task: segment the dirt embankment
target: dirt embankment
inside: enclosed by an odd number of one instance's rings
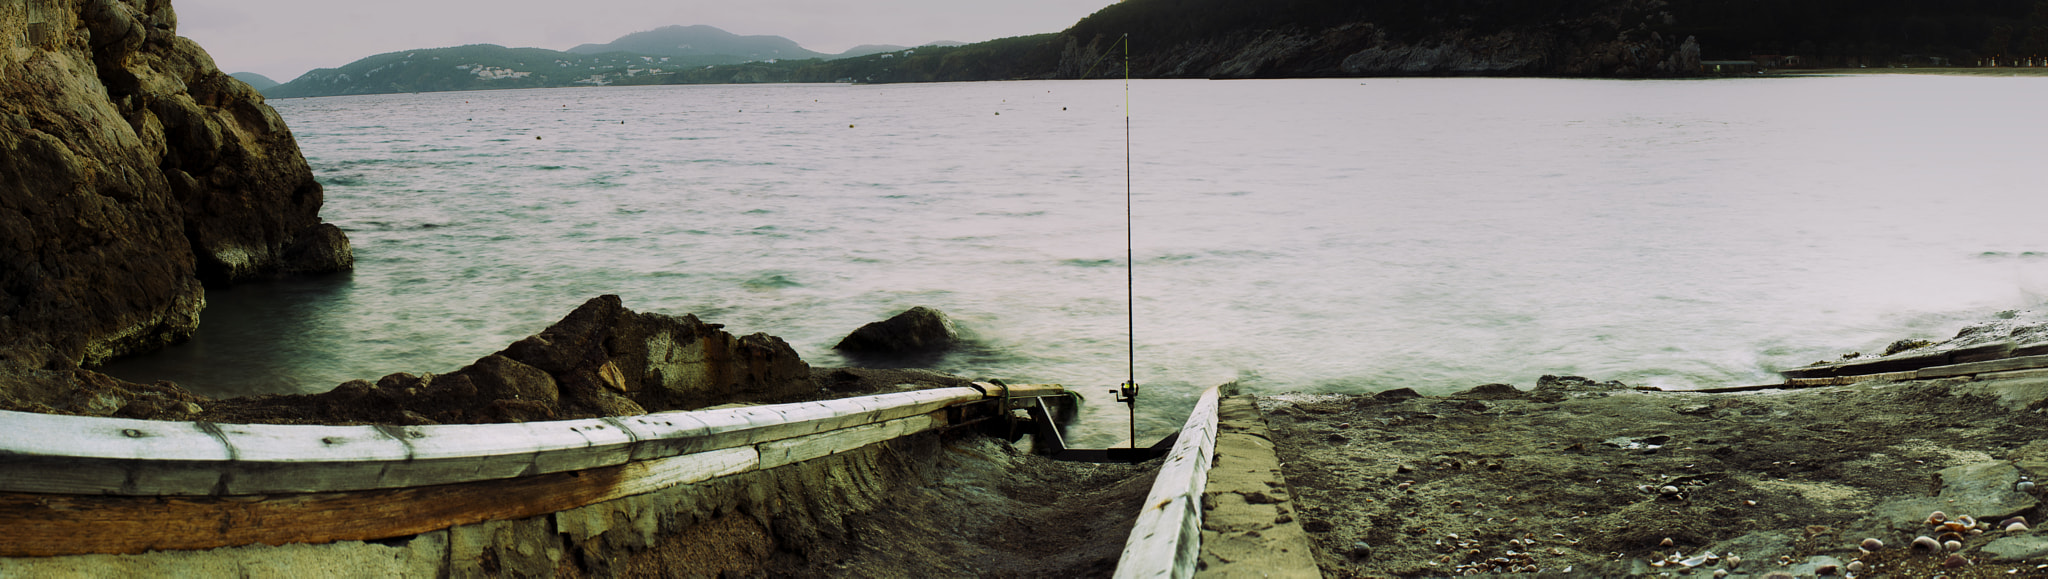
[[[1584,577],[1728,570],[1733,576],[1785,572],[1807,577],[1826,572],[1867,576],[2048,576],[2048,533],[2002,530],[2009,516],[2040,523],[2042,490],[2025,483],[2048,477],[2048,378],[1950,379],[1724,394],[1642,391],[1617,383],[1547,376],[1532,390],[1492,384],[1445,397],[1423,397],[1405,389],[1370,395],[1282,395],[1262,400],[1324,572],[1328,577],[1449,576],[1476,573],[1568,573]],[[1979,527],[1948,537],[1925,521],[1934,510],[1977,518]],[[1920,535],[1959,542],[1957,557],[1908,547]],[[1867,537],[1886,545],[1872,554],[1858,548]]]

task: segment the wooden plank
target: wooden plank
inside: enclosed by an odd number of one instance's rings
[[[406,443],[377,428],[369,426],[297,426],[216,424],[220,438],[234,451],[234,459],[218,470],[224,475],[209,493],[186,492],[174,494],[253,494],[382,488],[388,485],[382,481],[387,465],[406,463],[410,455]]]
[[[1789,379],[1796,378],[1819,378],[1836,376],[1840,364],[1818,364],[1778,371],[1781,376]]]
[[[1003,385],[987,382],[973,382],[977,387],[983,390],[988,398],[999,398],[1006,397],[1014,399],[1024,399],[1067,395],[1067,390],[1060,384],[1037,384]],[[1017,408],[1026,407],[1020,403]]]
[[[1950,354],[1950,364],[1961,364],[1994,360],[2010,357],[2015,345],[2012,341],[2001,341],[1952,350]]]
[[[1950,352],[1933,353],[1908,356],[1880,358],[1838,365],[1835,376],[1847,376],[1904,372],[1916,370],[1923,368],[1951,364]]]
[[[1918,378],[1925,379],[1969,375],[2048,367],[2048,355],[2042,355],[1991,360],[1922,369],[1915,373]]]
[[[885,422],[868,424],[801,437],[767,442],[758,446],[760,453],[760,468],[767,469],[830,455],[924,431],[944,422],[943,416],[919,415]]]
[[[1869,381],[1903,381],[1917,379],[1916,371],[1897,372],[1830,377],[1826,378],[1795,378],[1787,379],[1785,386],[1804,387],[1845,385]]]
[[[226,444],[196,423],[70,416],[7,411],[0,411],[0,423],[5,425],[6,439],[0,439],[0,453],[37,456],[54,456],[84,458],[171,461],[219,461],[232,459],[233,454]]]
[[[693,455],[517,479],[387,490],[243,497],[133,497],[0,493],[0,528],[8,529],[8,539],[0,542],[0,557],[33,557],[99,553],[128,554],[156,550],[194,550],[254,544],[321,543],[406,536],[465,524],[532,517],[755,469],[760,455],[750,446]]]
[[[2016,346],[2011,353],[2011,357],[2022,357],[2044,355],[2048,355],[2048,342],[2037,342],[2029,344]]]
[[[947,406],[982,401],[985,395],[973,388],[960,387],[904,392],[828,401],[580,420],[476,425],[378,426],[225,425],[67,416],[0,411],[0,427],[13,435],[0,439],[0,491],[181,496],[332,492],[447,484],[565,472],[744,446],[932,413]]]
[[[1220,386],[1204,390],[1171,452],[1166,458],[1127,541],[1114,575],[1118,578],[1161,577],[1185,578],[1192,575],[1199,557],[1201,520],[1200,499],[1206,483],[1214,446],[1220,390]]]

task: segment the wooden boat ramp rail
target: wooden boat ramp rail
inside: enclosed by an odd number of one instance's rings
[[[138,553],[155,550],[197,550],[240,545],[372,541],[489,521],[532,517],[720,477],[810,460],[917,433],[976,424],[1016,431],[1033,425],[1014,417],[1017,408],[1043,417],[1070,396],[1061,385],[974,385],[811,402],[518,424],[384,426],[245,425],[69,416],[0,411],[7,435],[0,439],[0,524],[11,536],[0,542],[0,557]]]

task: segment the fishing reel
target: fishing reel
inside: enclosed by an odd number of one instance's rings
[[[1121,385],[1119,389],[1111,390],[1111,393],[1116,395],[1116,402],[1123,403],[1134,406],[1139,391],[1139,387],[1135,382],[1127,381]]]

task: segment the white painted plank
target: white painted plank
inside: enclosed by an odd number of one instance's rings
[[[914,422],[920,431],[937,423],[931,414],[947,406],[983,400],[980,390],[962,387],[903,392],[828,401],[597,419],[510,424],[398,426],[227,425],[66,416],[0,411],[0,430],[11,434],[0,441],[0,491],[135,495],[257,494],[362,490],[490,480],[615,465],[746,447],[760,459],[751,445],[840,431],[866,424],[900,423],[874,432],[905,434]],[[788,444],[778,460],[807,455],[819,441]],[[859,434],[840,434],[844,441],[862,440]]]
[[[200,461],[223,461],[231,458],[231,453],[225,444],[196,423],[71,416],[7,411],[0,411],[0,424],[7,435],[0,443],[0,453],[34,456],[106,459]]]
[[[216,426],[221,438],[233,452],[235,459],[218,470],[224,475],[214,492],[229,494],[255,494],[317,492],[333,489],[382,488],[385,469],[392,463],[403,463],[410,457],[406,445],[377,428],[369,426],[304,426],[223,424]]]
[[[637,416],[614,418],[639,440],[632,448],[632,460],[647,460],[685,454],[689,452],[681,442],[700,435],[709,428],[690,412],[663,412]]]
[[[761,456],[761,468],[765,469],[822,457],[927,430],[938,423],[932,416],[920,415],[879,423],[868,424],[801,437],[768,442],[759,445]]]
[[[1219,385],[1205,390],[1192,411],[1172,450],[1166,458],[1127,541],[1114,575],[1118,578],[1191,577],[1200,554],[1200,502],[1214,450],[1217,410],[1220,389]]]

